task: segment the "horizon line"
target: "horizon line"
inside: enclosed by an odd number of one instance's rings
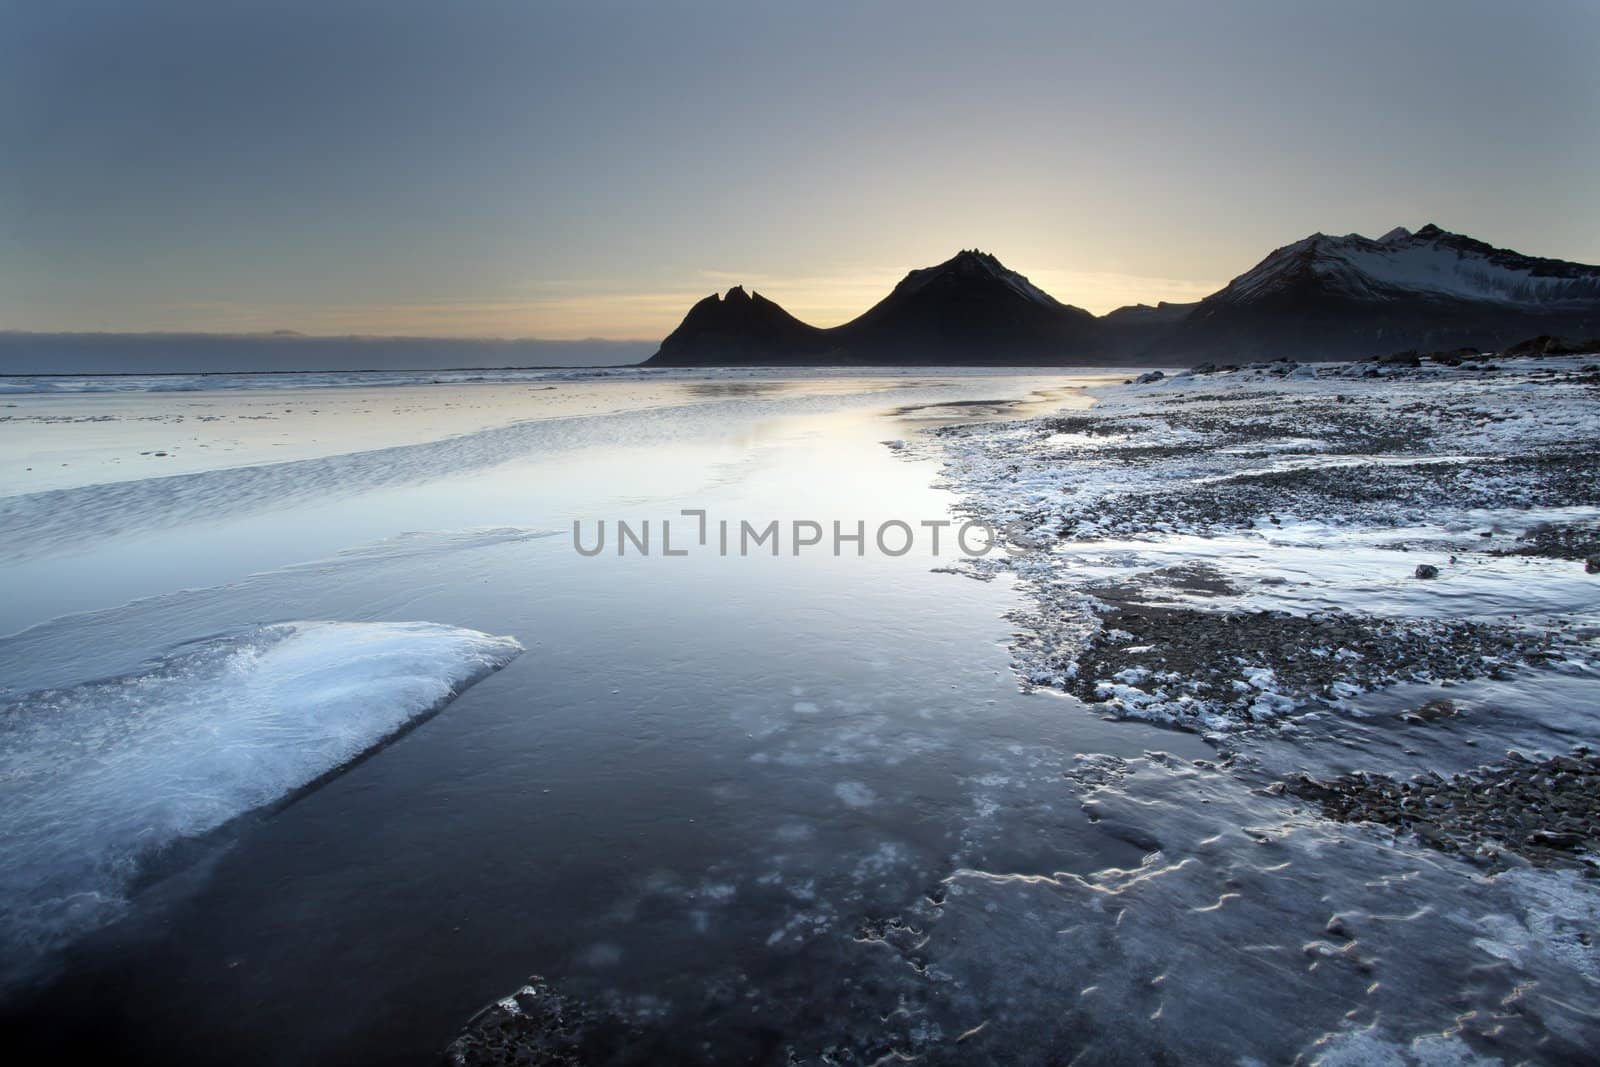
[[[437,335],[368,333],[323,334],[284,329],[263,331],[227,331],[200,329],[151,330],[41,330],[0,327],[0,339],[31,337],[43,338],[184,339],[216,339],[282,341],[405,341],[428,342],[450,341],[489,344],[540,344],[563,345],[606,344],[659,344],[660,338],[587,336],[579,338],[560,338],[533,336],[442,334]]]
[[[360,343],[450,343],[496,345],[526,345],[659,344],[677,329],[692,308],[708,298],[724,299],[735,289],[762,296],[762,288],[772,291],[769,283],[783,279],[757,271],[738,272],[704,269],[700,275],[734,283],[695,293],[685,288],[679,298],[685,302],[676,320],[663,324],[658,335],[553,337],[536,334],[505,334],[382,332],[313,333],[287,327],[246,330],[222,330],[199,327],[166,329],[35,329],[24,327],[0,327],[0,340],[22,338],[126,340],[199,339],[269,342],[309,341]],[[1355,230],[1341,235],[1319,230],[1283,245],[1275,246],[1253,265],[1219,285],[1216,281],[1183,283],[1198,291],[1203,286],[1207,291],[1190,299],[1131,299],[1100,312],[1090,310],[1071,296],[1059,297],[1046,284],[1030,283],[1065,306],[1080,308],[1099,321],[1121,310],[1170,306],[1192,306],[1223,291],[1235,281],[1283,250],[1306,241],[1319,239],[1380,241],[1397,232],[1412,235],[1429,230],[1486,244],[1493,249],[1537,259],[1549,258],[1498,246],[1430,222],[1416,230],[1398,225],[1376,239]],[[820,326],[810,321],[816,309],[794,304],[792,297],[773,302],[800,321],[826,331],[847,324],[869,312],[907,278],[942,265],[970,251],[964,246],[953,256],[929,266],[909,269],[897,281],[889,282],[884,296],[832,326]],[[994,259],[1004,269],[1025,279],[1029,276],[1008,266],[978,243],[969,250]],[[1035,274],[1061,276],[1062,270],[1048,269]],[[1087,276],[1105,272],[1068,271],[1074,275]],[[1160,278],[1148,277],[1146,282],[1160,282]],[[428,307],[426,300],[415,307]],[[1588,266],[1572,259],[1575,265]]]

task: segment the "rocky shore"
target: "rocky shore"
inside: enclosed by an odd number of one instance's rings
[[[1541,665],[1561,656],[1552,633],[1466,621],[1398,620],[1335,612],[1304,616],[1281,611],[1217,613],[1114,598],[1101,589],[1093,591],[1102,604],[1101,627],[1078,653],[1066,690],[1079,698],[1132,717],[1145,717],[1145,709],[1156,708],[1176,725],[1203,727],[1216,718],[1249,725],[1271,723],[1314,700],[1330,700],[1403,682],[1507,676],[1508,664]]]
[[[1014,532],[1010,554],[970,564],[974,576],[1014,575],[1034,602],[1017,616],[1016,667],[1024,685],[1059,688],[1114,714],[1165,721],[1201,731],[1285,723],[1294,711],[1402,682],[1496,677],[1519,665],[1584,664],[1597,658],[1594,574],[1600,571],[1600,448],[1600,376],[1591,358],[1525,359],[1498,365],[1487,361],[1302,365],[1284,362],[1146,376],[1110,391],[1089,411],[1016,423],[950,427],[937,432],[948,480],[969,514]]]
[[[1488,866],[1507,867],[1523,862],[1546,866],[1574,866],[1594,871],[1600,866],[1600,753],[1581,747],[1571,754],[1535,760],[1512,751],[1503,762],[1447,778],[1433,773],[1400,782],[1386,776],[1357,773],[1320,781],[1304,776],[1285,783],[1288,793],[1318,803],[1326,817],[1344,822],[1373,823],[1412,833],[1429,846]]]
[[[610,1061],[637,1038],[622,1020],[608,1018],[599,1026],[593,1013],[557,992],[542,978],[534,975],[522,988],[479,1011],[446,1050],[444,1061],[452,1067],[574,1067]]]

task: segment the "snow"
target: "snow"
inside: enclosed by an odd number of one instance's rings
[[[1339,249],[1333,256],[1376,285],[1468,299],[1512,303],[1548,304],[1569,301],[1591,300],[1600,295],[1600,271],[1586,280],[1534,275],[1531,269],[1516,269],[1490,261],[1487,257],[1472,255],[1415,241],[1377,249],[1355,243]],[[1330,263],[1329,272],[1338,269]]]
[[[182,839],[196,837],[287,796],[353,760],[516,656],[522,647],[513,639],[427,622],[363,623],[316,621],[272,625],[185,645],[131,675],[26,694],[0,709],[0,881],[0,956],[7,960],[0,982],[76,934],[107,922],[121,912],[128,887],[150,859]]]
[[[1560,275],[1540,272],[1540,261],[1495,249],[1492,254],[1445,244],[1448,234],[1416,235],[1398,227],[1375,242],[1356,233],[1337,238],[1318,234],[1278,250],[1230,284],[1226,291],[1235,299],[1252,299],[1269,293],[1307,266],[1329,290],[1360,298],[1380,298],[1404,293],[1501,303],[1548,306],[1570,303],[1585,304],[1600,299],[1600,268]]]
[[[1195,679],[1132,670],[1124,653],[1108,678],[1085,678],[1077,662],[1091,642],[1116,643],[1119,635],[1101,629],[1099,590],[1114,589],[1147,605],[1216,617],[1265,612],[1314,620],[1332,616],[1438,635],[1440,626],[1484,626],[1549,642],[1555,668],[1583,672],[1595,656],[1585,635],[1600,630],[1600,599],[1582,560],[1527,553],[1540,529],[1600,529],[1600,504],[1548,499],[1531,478],[1548,464],[1571,463],[1600,420],[1600,402],[1582,383],[1585,357],[1522,361],[1494,373],[1434,366],[1366,378],[1367,365],[1292,368],[1262,364],[1227,373],[1193,374],[1098,389],[1098,404],[1083,415],[963,428],[940,435],[948,486],[962,496],[964,512],[1010,531],[1012,551],[975,564],[978,573],[1008,572],[1020,579],[1039,607],[1018,617],[1025,631],[1014,648],[1016,670],[1025,683],[1067,689],[1086,684],[1097,705],[1119,716],[1231,731],[1243,722],[1281,721],[1298,708],[1294,693],[1280,691],[1271,674],[1243,675],[1226,709],[1196,697]],[[1409,667],[1367,659],[1349,674],[1374,681],[1405,679]],[[1364,688],[1335,677],[1323,694],[1334,699],[1353,697]],[[1414,577],[1420,563],[1439,569],[1433,581]],[[1356,654],[1332,646],[1325,655],[1336,662]],[[1502,466],[1507,457],[1530,460],[1522,466]]]
[[[1436,526],[1350,530],[1319,522],[1286,522],[1283,529],[1211,536],[1175,535],[1132,540],[1095,540],[1069,543],[1056,554],[1080,578],[1158,581],[1160,573],[1185,563],[1206,563],[1239,590],[1236,594],[1198,594],[1176,587],[1161,591],[1159,600],[1209,612],[1284,610],[1296,614],[1340,610],[1422,618],[1509,620],[1525,616],[1567,615],[1600,626],[1600,600],[1589,582],[1575,580],[1582,566],[1566,560],[1519,556],[1454,555],[1482,542],[1474,533],[1430,551],[1401,551],[1404,547],[1441,533]],[[1515,535],[1543,521],[1600,521],[1600,508],[1572,508],[1542,511],[1545,518],[1532,520],[1515,510],[1473,512],[1482,519],[1470,528],[1500,527],[1500,543],[1515,543]],[[1434,583],[1414,579],[1415,565],[1425,562],[1438,565],[1442,574]]]

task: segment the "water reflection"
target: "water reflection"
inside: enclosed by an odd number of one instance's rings
[[[956,863],[1037,873],[1136,862],[1138,848],[1096,830],[1071,802],[1053,800],[1075,751],[1203,753],[1195,738],[1096,719],[1071,700],[1018,693],[1004,653],[1012,590],[932,571],[929,559],[842,555],[580,559],[560,534],[574,517],[672,513],[685,505],[739,518],[948,518],[952,499],[931,487],[938,465],[882,447],[905,420],[891,410],[1024,395],[1026,406],[1068,400],[1062,378],[922,377],[759,383],[753,391],[651,383],[681,403],[645,403],[630,382],[592,397],[612,412],[534,418],[547,393],[518,395],[520,421],[451,437],[262,468],[225,469],[119,488],[97,525],[91,495],[55,498],[63,537],[44,558],[8,568],[19,595],[5,608],[18,626],[54,619],[0,642],[0,672],[16,690],[73,685],[127,669],[183,640],[283,620],[424,621],[516,637],[528,651],[412,733],[293,804],[209,844],[204,862],[149,888],[126,919],[72,949],[60,977],[0,1018],[24,1049],[90,1048],[125,1059],[429,1063],[474,1008],[540,971],[596,1002],[652,1006],[662,1019],[716,997],[772,1019],[860,963],[857,928],[933,888]],[[14,534],[38,529],[11,497]]]

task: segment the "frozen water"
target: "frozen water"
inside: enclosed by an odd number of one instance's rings
[[[144,866],[178,841],[206,833],[251,810],[280,800],[354,759],[516,656],[521,647],[514,639],[429,623],[296,622],[266,626],[183,646],[142,670],[125,676],[23,695],[0,709],[0,941],[7,980],[42,953],[120,913],[127,888]]]
[[[1591,579],[1578,561],[1521,552],[1534,524],[1592,525],[1599,501],[1523,505],[1500,458],[1583,441],[1596,413],[1583,392],[1539,386],[1538,365],[1493,379],[1445,370],[1364,384],[1340,370],[1193,376],[1108,391],[1095,411],[946,432],[932,448],[922,425],[1020,416],[999,400],[1052,385],[1036,376],[947,388],[913,375],[803,386],[742,372],[677,378],[661,409],[612,402],[589,414],[350,448],[297,462],[12,497],[0,525],[50,532],[44,558],[13,573],[58,574],[90,554],[125,567],[135,536],[94,546],[120,492],[130,526],[188,531],[211,516],[318,563],[208,579],[173,567],[158,598],[92,603],[0,642],[5,701],[51,687],[81,703],[118,685],[135,732],[140,700],[199,650],[270,643],[271,619],[440,619],[527,637],[539,647],[414,738],[238,833],[203,874],[153,885],[115,928],[73,949],[76,984],[44,994],[35,1034],[110,992],[123,1008],[107,1031],[148,1056],[170,1035],[198,1059],[273,1053],[346,1063],[433,1054],[472,1012],[539,971],[573,1007],[659,1042],[633,1062],[666,1062],[712,1048],[727,1062],[1146,1062],[1471,1062],[1479,1056],[1568,1061],[1596,1040],[1593,890],[1574,872],[1484,869],[1388,830],[1334,823],[1275,787],[1297,773],[1461,771],[1516,749],[1556,753],[1593,740],[1594,671],[1579,661],[1451,685],[1431,680],[1292,709],[1292,673],[1265,659],[1222,665],[1262,727],[1215,740],[1101,718],[1069,695],[1017,691],[1003,645],[1028,681],[1054,681],[1044,637],[1099,632],[1093,587],[1121,586],[1206,624],[1222,616],[1383,615],[1407,627],[1446,618],[1540,627],[1548,616],[1592,627]],[[686,503],[755,516],[890,507],[907,516],[944,516],[950,500],[927,487],[942,459],[964,510],[1021,518],[1047,545],[965,581],[906,558],[572,561],[560,516],[669,513]],[[1257,515],[1132,514],[1128,499],[1174,486],[1221,496],[1266,477],[1408,478],[1417,474],[1499,487],[1409,516],[1383,502]],[[165,872],[137,847],[88,862],[45,853],[73,884],[126,894],[118,857]],[[1109,694],[1135,705],[1172,680],[1150,658],[1106,671]],[[1360,431],[1394,440],[1341,440],[1306,416],[1357,412],[1335,396],[1359,395]],[[405,727],[370,725],[366,701],[405,684],[387,675],[345,695],[375,738]],[[338,555],[307,538],[321,528],[340,546],[417,527],[430,533]],[[321,503],[344,495],[389,525],[375,532]],[[1445,693],[1456,703],[1451,718],[1415,723],[1402,714]],[[228,634],[135,668],[175,634]],[[81,817],[68,829],[92,844],[121,824]],[[191,761],[142,767],[141,776],[179,784]],[[298,776],[269,769],[245,804]],[[211,711],[234,732],[251,703]],[[295,719],[273,736],[302,739],[314,725]],[[1441,566],[1433,582],[1409,577],[1420,561]],[[170,558],[185,542],[150,538]]]
[[[1579,1054],[1600,1037],[1600,1017],[1593,1009],[1600,978],[1586,938],[1600,916],[1600,901],[1581,873],[1522,869],[1489,876],[1373,828],[1329,823],[1294,803],[1260,795],[1234,774],[1157,755],[1131,762],[1096,758],[1075,775],[1082,809],[1108,831],[1144,843],[1143,861],[1086,875],[964,868],[948,876],[940,899],[920,902],[896,920],[921,931],[915,944],[899,950],[909,969],[925,975],[890,1026],[900,1030],[898,1047],[930,1062],[1109,1062],[1434,1063],[1432,1041],[1457,1038],[1470,1063],[1482,1048],[1531,1049],[1549,1063]],[[982,1035],[959,1049],[948,1038],[977,1029]]]

